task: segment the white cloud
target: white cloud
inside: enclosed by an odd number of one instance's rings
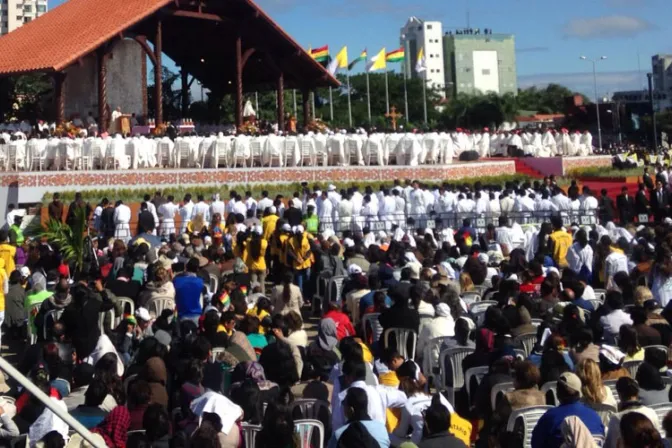
[[[620,15],[612,15],[592,18],[576,18],[571,20],[564,26],[564,36],[584,39],[630,37],[653,29],[654,25],[645,20],[635,17]]]

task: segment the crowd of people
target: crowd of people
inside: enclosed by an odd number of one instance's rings
[[[239,448],[252,433],[255,447],[319,448],[318,426],[327,447],[407,447],[522,446],[526,440],[534,447],[664,447],[672,433],[672,418],[656,408],[671,401],[666,349],[672,341],[672,226],[667,205],[648,226],[632,224],[636,217],[572,185],[566,197],[550,179],[534,184],[440,186],[437,196],[418,182],[395,182],[380,193],[310,189],[290,200],[243,197],[232,191],[231,200],[175,204],[173,198],[147,195],[132,230],[130,207],[105,200],[92,208],[79,195],[67,210],[56,195],[49,207],[50,218],[90,228],[90,244],[80,266],[64,256],[58,242],[23,236],[19,224],[0,231],[0,267],[3,343],[21,347],[19,370],[108,447],[181,446]],[[8,443],[25,434],[31,446],[85,446],[85,442],[38,399],[7,380],[0,390],[0,441]],[[460,209],[468,199],[477,204],[485,196],[491,214],[498,205],[498,221],[478,231],[468,218],[449,229],[438,223],[434,231],[427,224],[447,206]],[[371,209],[376,197],[379,213],[355,215],[345,228],[325,228],[319,223],[350,202],[352,208]],[[551,404],[534,425],[508,424],[509,418],[529,407]],[[593,212],[594,222],[562,222],[574,202]],[[525,206],[549,212],[542,223],[523,222]],[[412,226],[404,226],[406,208],[423,216]],[[403,214],[387,220],[387,201]],[[370,216],[390,226],[372,232]],[[658,172],[649,198],[658,198],[655,183],[662,184],[663,174]],[[314,320],[317,336],[309,337],[308,324]]]
[[[293,166],[403,165],[450,164],[455,159],[468,161],[480,158],[509,156],[518,157],[588,156],[594,153],[593,138],[589,131],[571,133],[566,129],[526,129],[491,132],[488,128],[472,131],[461,129],[423,132],[413,129],[388,132],[360,129],[296,133],[270,132],[212,132],[205,129],[181,133],[172,127],[166,135],[123,135],[119,132],[90,134],[84,129],[75,132],[52,130],[48,126],[33,130],[27,122],[16,125],[0,125],[0,163],[9,170],[82,169],[123,169],[143,167],[180,167]]]

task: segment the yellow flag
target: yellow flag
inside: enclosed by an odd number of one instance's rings
[[[386,51],[383,47],[378,54],[372,58],[367,70],[369,72],[385,69],[386,67]]]
[[[339,51],[335,57],[330,63],[328,67],[328,70],[332,75],[336,73],[338,69],[344,68],[348,68],[348,64],[347,45]]]

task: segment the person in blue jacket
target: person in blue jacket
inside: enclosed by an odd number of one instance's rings
[[[600,417],[593,409],[580,402],[582,383],[578,376],[570,372],[566,372],[561,374],[557,382],[557,395],[560,405],[547,411],[541,418],[533,430],[531,444],[532,448],[559,448],[564,440],[561,427],[565,417],[576,416],[583,422],[592,435],[604,436],[605,429]]]

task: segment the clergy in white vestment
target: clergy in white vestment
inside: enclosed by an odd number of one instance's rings
[[[458,195],[456,209],[456,213],[461,214],[471,213],[475,212],[476,206],[476,202],[472,198],[471,193],[464,194],[462,193]]]
[[[364,195],[364,204],[361,213],[363,220],[365,226],[371,228],[373,223],[377,221],[378,217],[378,208],[376,204],[372,199],[371,195]]]
[[[111,136],[117,133],[121,132],[120,123],[120,119],[122,115],[121,107],[117,107],[114,111],[112,111],[110,119],[110,123],[108,127],[108,131]]]
[[[145,194],[147,195],[144,195],[144,201],[147,205],[147,209],[152,215],[154,219],[155,224],[155,228],[158,227],[159,221],[159,219],[156,207],[151,201],[151,197],[149,194]]]
[[[582,213],[586,216],[590,216],[590,224],[596,224],[596,217],[599,205],[597,198],[594,197],[591,190],[587,187],[584,187],[583,191],[584,195],[584,199],[582,205]]]
[[[593,138],[591,133],[587,129],[582,135],[580,141],[580,149],[578,155],[581,156],[587,156],[593,154],[593,143],[592,145]]]
[[[451,164],[455,155],[455,145],[452,137],[449,133],[442,132],[439,136],[439,151],[440,163],[445,164]]]
[[[252,192],[250,191],[246,191],[245,196],[245,200],[244,200],[246,207],[248,211],[251,210],[253,214],[253,216],[256,216],[258,205],[257,201],[252,197]]]
[[[435,164],[439,156],[439,134],[434,131],[428,133],[423,136],[422,145],[422,150],[419,163],[423,164]]]
[[[211,220],[210,212],[210,208],[208,204],[204,201],[204,197],[202,194],[197,196],[198,201],[194,206],[192,210],[191,220],[193,221],[199,214],[202,218],[204,223],[209,224]]]
[[[488,157],[490,154],[490,138],[489,129],[486,127],[484,130],[478,143],[478,151],[480,157]]]
[[[329,159],[339,166],[343,166],[347,165],[348,160],[346,158],[346,134],[344,130],[343,131],[337,132],[328,139],[327,142],[329,155]]]
[[[352,229],[353,209],[354,207],[350,195],[346,193],[342,198],[338,205],[338,211],[339,221],[336,228],[337,231],[348,231]]]
[[[523,149],[523,144],[521,136],[519,131],[514,131],[509,142],[509,146],[513,146],[517,148],[518,149]]]
[[[174,198],[171,194],[167,198],[167,202],[161,205],[158,209],[158,213],[160,217],[160,235],[162,236],[169,237],[170,235],[175,233],[175,217],[178,213],[180,209],[174,202]]]
[[[570,156],[574,156],[578,155],[579,149],[580,151],[581,139],[581,134],[577,129],[571,136],[572,146]]]
[[[501,205],[499,200],[496,196],[494,192],[490,192],[489,195],[489,209],[490,213],[493,218],[498,218],[501,214]]]
[[[394,223],[402,228],[405,228],[405,222],[406,202],[401,194],[401,190],[394,189],[392,192],[395,202],[395,209],[394,216],[395,214]]]
[[[321,198],[321,205],[318,216],[319,222],[325,224],[330,224],[334,225],[333,216],[333,204],[331,200],[329,200],[327,192],[323,190]]]
[[[568,212],[571,208],[571,201],[564,193],[561,189],[557,188],[551,200],[558,208],[559,212]]]
[[[383,199],[380,204],[379,211],[379,215],[381,220],[386,223],[386,229],[391,229],[391,225],[395,222],[396,202],[395,198],[388,189],[385,189]]]
[[[476,205],[475,209],[476,213],[480,214],[484,214],[489,212],[489,197],[487,192],[479,191],[476,194]]]
[[[191,194],[186,194],[184,198],[183,205],[180,207],[179,212],[181,219],[180,235],[186,233],[187,226],[191,220],[194,207],[194,203],[192,202],[192,198]]]
[[[541,194],[541,199],[537,205],[537,211],[542,213],[546,216],[549,216],[554,212],[560,211],[558,207],[550,198],[548,191],[544,190]]]
[[[420,228],[424,228],[424,221],[427,213],[426,208],[426,198],[424,192],[420,187],[418,182],[414,181],[412,185],[414,187],[410,193],[410,202],[411,206],[410,213],[413,218]]]
[[[218,213],[224,221],[226,204],[222,201],[218,193],[213,195],[212,201],[210,205],[210,215],[213,216]],[[271,204],[272,206],[272,201]]]
[[[115,239],[119,239],[127,243],[131,238],[130,222],[131,218],[131,209],[120,200],[116,204],[115,210],[113,215],[113,219],[115,226],[115,233],[114,235]]]
[[[511,196],[512,193],[508,190],[505,190],[500,197],[500,209],[502,214],[507,214],[513,211],[515,204],[515,200]]]
[[[560,133],[556,139],[559,154],[568,156],[574,153],[573,144],[571,138],[567,129],[563,128]]]
[[[273,201],[267,196],[269,195],[268,191],[264,190],[263,192],[262,190],[262,197],[263,198],[258,201],[257,208],[263,212],[268,208],[272,206],[273,206]],[[222,216],[224,216],[223,213]]]
[[[550,130],[546,130],[542,136],[541,147],[542,147],[539,153],[539,157],[554,157],[557,153],[557,147],[555,138]]]
[[[245,217],[247,216],[247,206],[245,202],[240,195],[237,195],[231,211],[235,214],[239,214]]]
[[[383,155],[384,165],[389,165],[389,160],[391,154],[396,158],[396,150],[402,137],[401,134],[394,133],[392,134],[388,134],[384,137],[383,142]],[[401,164],[399,161],[397,164]]]

